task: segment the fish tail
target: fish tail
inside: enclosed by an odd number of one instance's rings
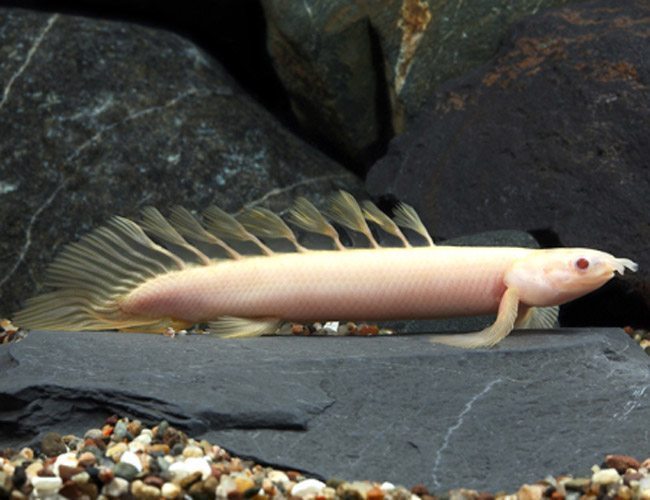
[[[163,273],[180,269],[185,265],[180,258],[153,242],[136,223],[121,217],[114,217],[107,225],[99,228],[84,237],[78,242],[68,245],[56,258],[46,271],[44,285],[56,289],[27,300],[24,308],[14,315],[14,323],[23,328],[79,331],[113,329],[159,332],[175,324],[171,318],[156,318],[139,316],[125,312],[120,306],[122,299],[131,291],[146,281]]]

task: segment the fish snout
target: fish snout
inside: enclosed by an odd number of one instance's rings
[[[625,268],[632,272],[636,272],[638,269],[638,264],[631,260],[626,258],[613,258],[610,264],[612,268],[612,271],[618,272],[620,275],[624,275]]]

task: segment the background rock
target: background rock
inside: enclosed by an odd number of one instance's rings
[[[432,345],[425,336],[369,338],[264,338],[245,340],[219,340],[206,336],[168,337],[141,334],[33,332],[20,342],[0,346],[0,359],[9,357],[11,364],[0,363],[0,448],[39,440],[38,432],[78,433],[97,426],[112,412],[153,423],[165,419],[196,437],[204,437],[230,450],[265,462],[303,469],[330,478],[386,480],[410,486],[422,482],[437,491],[462,486],[492,491],[516,490],[521,483],[534,481],[546,475],[572,472],[583,476],[609,452],[642,457],[648,452],[643,438],[650,413],[646,391],[650,382],[649,357],[621,330],[565,330],[539,333],[514,333],[492,350],[467,351]]]
[[[423,0],[393,0],[381,2],[360,2],[352,0],[338,0],[326,2],[296,2],[292,0],[262,0],[268,28],[268,46],[277,72],[289,93],[294,111],[302,124],[323,140],[334,144],[334,149],[357,162],[365,163],[383,153],[383,147],[394,131],[400,133],[404,131],[406,118],[414,115],[436,87],[444,81],[462,74],[493,56],[508,27],[513,21],[548,7],[566,4],[566,0],[527,0],[514,2],[499,0],[475,2],[427,2]]]
[[[0,80],[4,83],[0,101],[0,222],[4,234],[0,244],[0,316],[6,315],[39,286],[45,265],[61,246],[115,215],[133,216],[145,205],[154,205],[163,209],[180,203],[194,210],[215,202],[229,211],[248,203],[264,203],[279,211],[301,192],[314,200],[338,187],[358,188],[359,184],[351,174],[283,129],[273,118],[242,93],[222,68],[194,45],[172,33],[134,25],[18,10],[0,10],[1,45]]]
[[[495,61],[466,76],[442,86],[407,133],[394,141],[387,156],[377,163],[370,172],[366,184],[373,195],[389,193],[412,203],[435,233],[446,238],[486,229],[509,228],[554,232],[563,245],[600,248],[639,262],[640,272],[625,277],[625,281],[633,283],[638,294],[630,297],[629,290],[616,289],[616,294],[624,303],[600,304],[619,314],[622,320],[650,326],[650,252],[646,251],[650,235],[650,213],[648,208],[650,143],[647,139],[650,120],[650,95],[647,84],[650,74],[648,35],[650,8],[646,2],[625,1],[615,5],[602,1],[545,12],[519,24]]]

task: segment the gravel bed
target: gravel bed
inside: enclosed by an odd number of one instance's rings
[[[412,485],[410,489],[389,483],[362,481],[349,482],[332,479],[325,482],[296,471],[277,469],[235,457],[216,444],[190,438],[164,421],[148,429],[140,421],[114,416],[106,420],[101,427],[90,429],[82,437],[47,433],[36,447],[17,450],[8,449],[0,452],[0,498],[14,499],[106,499],[115,498],[160,499],[252,499],[256,500],[287,499],[403,500],[432,499],[505,499],[512,500],[605,498],[650,500],[650,459],[640,462],[632,457],[621,455],[608,455],[600,466],[594,465],[590,477],[574,477],[567,475],[545,478],[536,483],[523,485],[517,492],[489,493],[466,489],[458,489],[446,492],[430,492],[425,485]]]

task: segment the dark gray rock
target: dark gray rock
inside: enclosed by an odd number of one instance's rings
[[[492,229],[549,230],[557,234],[564,245],[598,248],[639,262],[640,271],[625,278],[643,298],[635,312],[620,318],[620,322],[650,325],[650,254],[646,248],[650,237],[650,220],[647,199],[650,188],[650,143],[647,139],[650,121],[650,47],[647,34],[650,27],[650,5],[640,1],[609,2],[599,1],[550,11],[527,19],[519,25],[494,61],[469,75],[442,86],[408,132],[394,141],[387,156],[377,163],[368,174],[367,187],[373,195],[392,194],[414,205],[434,234],[449,237]]]
[[[302,124],[343,153],[359,161],[367,161],[389,137],[393,130],[399,133],[404,131],[407,116],[413,116],[435,88],[441,83],[483,63],[493,56],[510,24],[526,15],[554,6],[570,3],[566,0],[523,0],[515,2],[499,0],[485,0],[478,2],[439,2],[434,4],[420,0],[394,0],[379,2],[361,2],[349,0],[333,0],[326,2],[297,2],[293,0],[262,0],[268,29],[268,47],[276,69],[289,93],[294,111]]]
[[[371,338],[263,338],[247,340],[221,340],[199,336],[175,337],[112,333],[31,332],[25,340],[0,347],[14,362],[0,372],[0,448],[38,440],[38,432],[78,433],[97,426],[112,412],[156,423],[163,418],[194,436],[207,438],[233,451],[267,462],[304,469],[326,477],[385,480],[410,486],[421,482],[437,490],[463,485],[483,490],[516,489],[523,482],[536,481],[548,474],[571,473],[583,475],[608,452],[645,456],[646,444],[642,439],[650,414],[647,392],[650,382],[649,358],[623,331],[611,329],[514,333],[493,350],[464,351],[431,344],[424,335]]]
[[[352,175],[283,129],[269,114],[243,94],[219,65],[191,43],[174,34],[131,24],[0,8],[0,82],[0,228],[0,318],[17,309],[20,302],[40,287],[44,268],[58,249],[116,214],[134,216],[146,204],[163,209],[179,203],[196,210],[215,202],[228,210],[237,210],[244,204],[264,203],[276,210],[284,209],[298,193],[316,200],[336,187],[359,187]]]

